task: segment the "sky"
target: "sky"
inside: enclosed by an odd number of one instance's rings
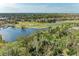
[[[0,13],[79,13],[79,3],[3,3],[1,4],[0,2]]]

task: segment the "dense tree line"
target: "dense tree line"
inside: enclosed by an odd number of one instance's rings
[[[50,22],[48,23],[53,22],[59,21],[70,20],[75,20],[73,19],[78,20],[79,20],[79,14],[65,14],[51,13],[15,13],[11,14],[13,13],[7,14],[3,13],[5,14],[0,14],[1,17],[7,17],[6,21],[10,23],[13,23],[11,22],[16,23],[19,21],[25,21],[34,22],[32,21],[37,22]]]

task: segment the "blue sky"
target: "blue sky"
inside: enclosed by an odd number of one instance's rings
[[[79,3],[6,3],[4,4],[0,4],[0,13],[79,13]]]

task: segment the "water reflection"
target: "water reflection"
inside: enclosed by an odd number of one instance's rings
[[[0,28],[0,34],[2,35],[2,39],[6,41],[15,41],[17,37],[25,35],[28,35],[37,30],[38,29],[33,28],[23,29],[24,30],[17,28],[7,27],[9,28]]]

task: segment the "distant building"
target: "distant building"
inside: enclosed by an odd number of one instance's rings
[[[9,18],[5,17],[0,17],[0,20],[7,20]]]

